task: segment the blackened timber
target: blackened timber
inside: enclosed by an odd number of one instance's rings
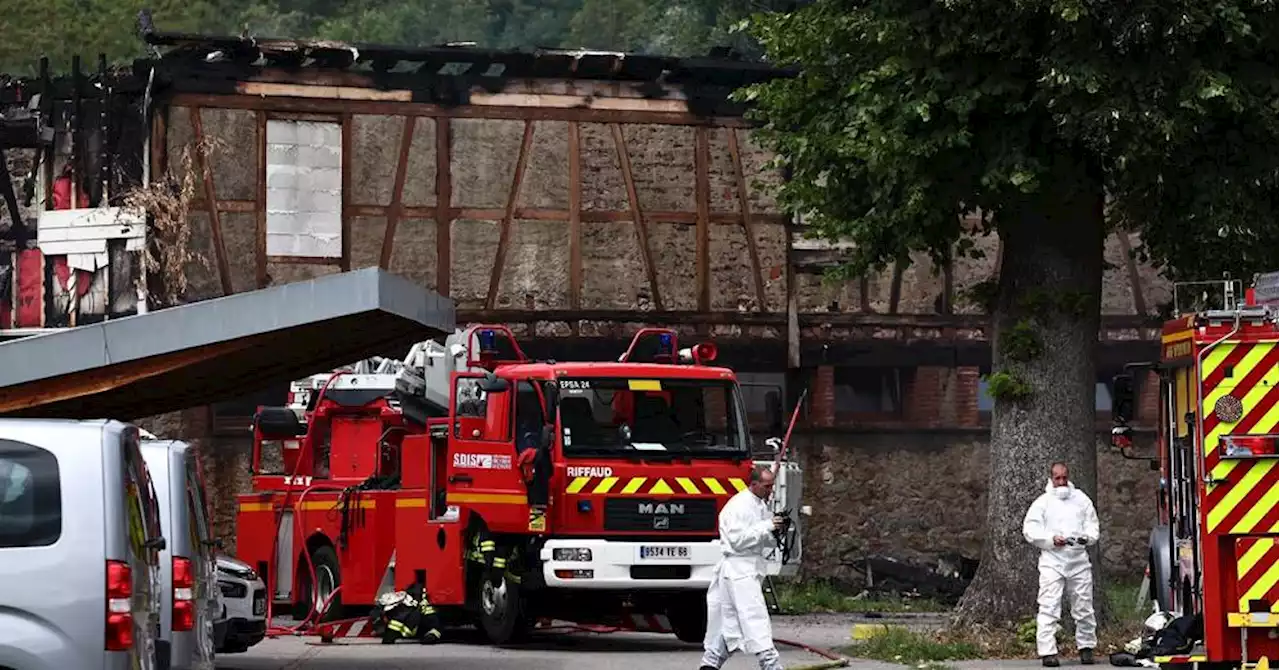
[[[750,201],[736,129],[730,128],[728,132],[728,143],[736,180],[741,218],[753,275],[753,284],[757,299],[757,311],[764,311],[767,307],[759,256],[751,215]]]
[[[787,316],[785,312],[693,311],[649,311],[586,309],[578,310],[538,310],[470,309],[462,308],[457,311],[459,322],[487,323],[582,322],[600,322],[666,324],[674,325],[703,323],[714,325],[761,326],[786,327]],[[941,330],[947,328],[977,330],[989,327],[989,316],[982,314],[894,314],[847,312],[839,313],[801,313],[797,316],[801,327],[861,327]],[[1118,330],[1159,327],[1158,320],[1134,315],[1108,315],[1103,318],[1103,330]]]
[[[580,124],[571,121],[568,125],[569,210],[569,255],[570,259],[568,297],[569,307],[575,310],[580,308],[583,275],[582,240],[581,216],[582,212],[582,188]],[[576,335],[577,327],[576,323],[571,327]]]
[[[450,297],[452,268],[451,253],[451,235],[453,218],[451,214],[452,195],[452,161],[451,125],[449,118],[436,118],[435,123],[436,188],[436,205],[435,214],[437,257],[437,272],[436,291],[446,297]]]
[[[213,205],[216,201],[209,145],[205,140],[200,108],[192,108],[190,112],[190,120],[202,177],[203,188],[205,193],[205,201],[209,206],[207,210],[210,219],[211,239],[213,244],[220,283],[224,295],[229,295],[233,293],[228,259],[223,241],[220,214],[217,208]]]
[[[406,69],[415,66],[418,76],[440,73],[446,65],[466,64],[463,75],[475,78],[506,79],[522,78],[605,79],[639,82],[667,80],[681,84],[733,88],[795,74],[795,68],[783,69],[765,63],[719,58],[682,58],[634,53],[587,53],[569,49],[501,50],[447,46],[416,47],[361,43],[341,43],[259,37],[244,37],[155,32],[145,36],[149,44],[176,48],[160,58],[161,62],[178,62],[189,65],[249,65],[260,58],[289,64],[314,63],[310,67],[331,67],[351,62],[368,65],[389,75],[387,64],[400,63]],[[230,63],[208,63],[205,56],[215,51],[231,54]],[[501,76],[483,76],[500,65]]]
[[[1124,230],[1116,230],[1115,234],[1123,253],[1126,270],[1132,293],[1134,310],[1135,314],[1145,315],[1147,310],[1139,274],[1128,232]]]
[[[341,154],[340,159],[341,181],[341,234],[340,269],[344,272],[351,270],[352,227],[352,217],[347,207],[352,203],[353,188],[352,183],[352,159],[354,138],[353,115],[349,112],[343,114],[341,118]]]
[[[532,143],[534,125],[532,121],[525,121],[523,134],[505,212],[501,222],[499,237],[486,300],[486,308],[494,309],[500,288],[502,273],[510,240],[512,223]]]
[[[380,268],[389,269],[394,249],[394,242],[399,222],[403,217],[403,194],[404,186],[407,176],[409,157],[415,128],[416,116],[406,116],[402,132],[401,141],[392,191],[392,198],[391,203],[387,210],[387,217],[383,243],[380,256]]]
[[[700,116],[691,113],[629,110],[502,106],[445,106],[417,100],[403,101],[355,100],[339,98],[268,96],[242,94],[237,87],[224,85],[212,86],[199,80],[181,80],[173,83],[165,92],[156,95],[161,104],[255,110],[259,109],[328,114],[349,110],[353,113],[383,115],[415,114],[420,116],[485,119],[560,121],[604,123],[747,127],[752,125],[739,116],[724,114]]]
[[[43,145],[40,140],[35,116],[26,118],[14,119],[0,118],[0,148],[13,148],[32,149],[39,148]]]
[[[639,200],[628,151],[621,126],[617,124],[610,125],[622,174],[628,197],[629,207],[633,215],[636,234],[644,270],[647,277],[653,303],[657,310],[662,311],[664,307],[656,275],[656,270],[649,246],[647,227]]]

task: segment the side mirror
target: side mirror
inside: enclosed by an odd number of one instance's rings
[[[553,423],[559,398],[559,388],[557,383],[553,382],[548,382],[543,385],[543,392],[546,408],[547,415]]]
[[[1111,386],[1112,404],[1112,421],[1118,426],[1125,426],[1134,414],[1134,402],[1133,377],[1128,374],[1120,374],[1113,377]]]
[[[496,377],[492,372],[486,372],[485,376],[478,384],[479,388],[486,393],[499,393],[506,392],[509,388],[509,383],[504,379]]]
[[[781,434],[783,430],[783,412],[780,392],[773,390],[766,393],[765,399],[768,430],[769,434]]]

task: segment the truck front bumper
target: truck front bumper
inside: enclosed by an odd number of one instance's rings
[[[543,576],[546,586],[553,588],[631,590],[662,589],[704,589],[708,587],[721,556],[719,541],[689,541],[641,542],[558,538],[547,540],[540,552]]]

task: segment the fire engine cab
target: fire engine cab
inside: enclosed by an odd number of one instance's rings
[[[259,567],[278,605],[294,607],[294,617],[329,622],[348,610],[369,608],[384,593],[421,582],[431,603],[445,616],[477,623],[494,644],[517,640],[541,619],[671,631],[682,640],[700,641],[705,631],[705,592],[720,554],[716,517],[726,501],[746,487],[754,457],[741,390],[732,370],[708,365],[717,355],[712,343],[680,349],[673,329],[642,329],[616,363],[533,361],[525,356],[511,332],[503,326],[475,326],[445,339],[417,344],[402,362],[381,360],[295,384],[290,407],[260,408],[253,424],[252,492],[238,496],[237,557]],[[784,461],[775,484],[774,509],[799,509],[799,465]],[[800,558],[798,522],[794,524],[769,572],[790,572]]]
[[[1197,645],[1183,654],[1155,658],[1164,667],[1253,667],[1278,657],[1277,628],[1280,623],[1279,561],[1277,542],[1280,484],[1277,455],[1277,428],[1280,422],[1275,274],[1264,276],[1239,302],[1240,281],[1177,284],[1174,293],[1175,306],[1189,297],[1194,304],[1185,314],[1164,324],[1160,362],[1129,365],[1158,372],[1160,405],[1156,456],[1151,465],[1160,472],[1159,521],[1151,536],[1149,571],[1158,608],[1203,623],[1192,627]],[[1129,458],[1132,443],[1128,421],[1133,415],[1134,379],[1128,372],[1113,379],[1114,444]]]

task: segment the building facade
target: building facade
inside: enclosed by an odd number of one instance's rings
[[[926,257],[845,283],[825,283],[821,275],[840,249],[804,238],[804,226],[782,212],[772,193],[783,178],[729,94],[742,85],[786,73],[750,63],[563,51],[513,53],[461,48],[409,49],[150,35],[162,55],[138,62],[110,88],[126,121],[92,132],[72,113],[56,149],[8,151],[19,184],[34,177],[37,214],[58,173],[23,170],[33,154],[94,155],[88,165],[138,158],[114,190],[121,197],[172,176],[166,218],[146,230],[157,262],[130,261],[156,309],[165,306],[161,296],[197,301],[369,266],[385,267],[456,301],[459,323],[509,323],[531,356],[562,360],[615,358],[638,327],[673,324],[687,338],[715,338],[722,362],[739,371],[755,427],[766,429],[765,395],[774,390],[793,400],[806,386],[811,392],[798,443],[813,506],[806,570],[837,576],[850,555],[873,552],[925,561],[945,551],[978,556],[990,400],[981,377],[990,367],[987,318],[964,298],[966,289],[997,276],[1000,245],[994,234],[977,240],[987,259],[958,258],[938,268]],[[1158,311],[1170,292],[1155,271],[1130,257],[1138,237],[1119,231],[1108,239],[1102,330],[1097,351],[1099,428],[1110,410],[1104,382],[1125,363],[1154,356]],[[249,416],[257,405],[283,402],[284,388],[247,388],[243,397],[151,420],[152,430],[201,442],[208,461],[223,535],[234,534],[234,491],[245,490]],[[1106,556],[1119,569],[1141,568],[1154,488],[1146,471],[1103,451],[1099,507],[1114,543]],[[67,287],[33,264],[56,264],[58,256],[9,239],[0,250],[12,259],[4,329],[74,325],[29,309],[17,320],[16,306]],[[12,83],[5,90],[7,110],[23,103]],[[122,299],[116,317],[137,310]],[[51,85],[60,105],[75,102]]]

